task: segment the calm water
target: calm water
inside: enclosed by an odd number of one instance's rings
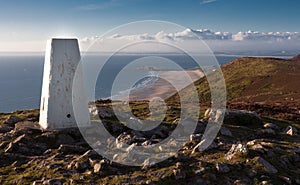
[[[16,110],[31,109],[39,108],[42,83],[44,56],[38,56],[0,56],[0,112],[11,112]],[[112,58],[104,65],[101,72],[97,82],[95,93],[97,99],[102,98],[109,97],[110,95],[111,84],[120,70],[130,62],[141,57],[137,55],[125,55]],[[186,69],[197,67],[195,63],[192,59],[185,56],[175,55],[165,55],[165,57],[175,62],[183,68]],[[101,62],[101,57],[97,56],[86,56],[84,60],[88,61],[84,67],[84,71],[87,75],[87,79],[89,78],[89,74],[96,71],[95,64]],[[221,65],[230,61],[238,57],[230,56],[220,56],[216,58]],[[147,79],[140,83],[146,85],[154,80],[148,77]],[[92,84],[86,83],[87,91],[90,91]],[[120,91],[126,90],[126,87],[119,86]],[[138,88],[139,84],[134,87]],[[91,92],[88,93],[90,97]],[[170,69],[169,67],[164,69]]]

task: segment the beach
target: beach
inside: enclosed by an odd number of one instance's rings
[[[130,94],[130,101],[135,100],[150,100],[158,97],[164,100],[168,98],[191,84],[205,75],[204,74],[200,69],[188,69],[190,70],[178,71],[160,71],[158,74],[158,79],[155,83],[144,88],[140,90],[134,92]]]

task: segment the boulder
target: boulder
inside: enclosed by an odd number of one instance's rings
[[[71,145],[76,143],[76,142],[69,134],[61,132],[62,133],[58,133],[56,136],[56,144],[58,145],[62,144],[66,144]]]
[[[246,126],[261,125],[263,124],[261,117],[255,112],[251,111],[243,110],[227,110],[225,114],[224,120],[224,124],[229,124]]]
[[[254,165],[258,165],[263,170],[267,173],[272,174],[274,174],[278,172],[278,170],[272,165],[267,161],[261,157],[256,157],[252,159],[252,163],[253,161]]]
[[[7,124],[7,125],[15,127],[13,126],[18,122],[22,121],[24,119],[19,118],[21,117],[13,116],[9,116],[3,123],[3,124]]]
[[[230,130],[225,127],[222,126],[220,129],[220,134],[224,136],[227,136],[232,137],[233,136]]]
[[[15,128],[11,126],[6,124],[1,124],[0,127],[0,133],[5,133],[10,131],[14,129]]]
[[[25,121],[21,121],[15,124],[14,132],[16,133],[27,134],[38,134],[42,133],[42,128],[41,130],[39,123],[37,122]]]

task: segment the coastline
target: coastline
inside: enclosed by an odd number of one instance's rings
[[[204,74],[200,69],[187,69],[189,70],[181,71],[162,71],[158,73],[158,79],[153,84],[149,85],[142,89],[134,92],[130,94],[130,98],[129,96],[130,101],[143,100],[150,100],[153,98],[159,97],[164,100],[168,98],[177,92],[178,92],[197,80],[198,80],[205,75]]]

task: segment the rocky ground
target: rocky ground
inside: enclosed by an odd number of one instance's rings
[[[117,164],[102,157],[92,150],[82,137],[78,129],[72,129],[48,131],[41,130],[38,124],[38,109],[29,111],[20,111],[8,114],[0,114],[0,184],[126,184],[259,184],[300,184],[300,137],[297,132],[299,128],[299,123],[266,117],[261,117],[254,112],[242,111],[228,111],[221,129],[213,143],[204,151],[198,150],[201,146],[201,138],[207,123],[204,119],[200,120],[194,133],[190,137],[190,139],[176,155],[162,162],[151,166],[133,167]],[[172,124],[166,124],[150,133],[151,137],[141,134],[137,137],[135,132],[119,124],[109,109],[101,107],[99,112],[107,129],[122,141],[129,144],[140,143],[144,145],[159,142],[170,134],[176,125]]]

